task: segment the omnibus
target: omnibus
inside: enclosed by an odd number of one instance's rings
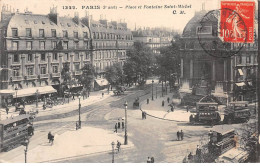
[[[0,121],[0,152],[8,151],[15,148],[19,146],[31,135],[33,135],[33,129],[32,125],[30,121],[30,115],[26,114],[21,114],[23,115],[15,116],[15,117]]]
[[[196,110],[195,112],[191,111],[192,115],[190,115],[190,122],[193,123],[213,124],[212,125],[219,123],[221,120],[220,115],[218,111],[218,103],[213,102],[209,103],[205,102],[197,102],[196,105]]]
[[[238,101],[234,102],[230,102],[226,109],[225,108],[224,114],[225,112],[224,119],[224,123],[230,124],[236,122],[240,123],[241,122],[248,122],[250,120],[251,112],[250,114],[250,109],[248,107],[249,102],[247,101]]]

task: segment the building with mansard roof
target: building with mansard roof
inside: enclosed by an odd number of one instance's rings
[[[14,98],[23,99],[37,95],[42,96],[46,94],[57,92],[61,92],[61,88],[60,84],[62,83],[61,72],[65,63],[69,64],[72,77],[74,84],[72,87],[83,87],[77,81],[81,74],[80,70],[85,64],[89,63],[95,65],[100,74],[98,79],[102,79],[102,73],[106,67],[118,62],[122,64],[126,56],[126,51],[132,44],[132,36],[125,23],[108,23],[106,27],[103,21],[97,22],[90,20],[88,16],[80,18],[76,12],[74,17],[60,17],[57,12],[57,8],[51,8],[50,13],[46,15],[39,15],[28,12],[22,13],[16,12],[12,12],[3,6],[1,13],[0,31],[1,35],[0,47],[1,63],[1,89],[0,93],[2,102],[8,95]],[[95,85],[99,87],[107,84],[106,80],[97,80]]]
[[[149,47],[150,48],[151,48],[153,53],[157,54],[161,53],[160,52],[159,48],[164,47],[171,45],[171,42],[173,39],[174,32],[172,32],[169,30],[168,30],[161,28],[155,28],[149,29],[151,28],[142,29],[140,28],[132,32],[133,34],[134,41],[138,41],[143,43]]]

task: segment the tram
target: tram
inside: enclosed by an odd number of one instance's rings
[[[0,152],[5,152],[15,148],[19,146],[32,135],[33,135],[33,127],[30,121],[30,115],[26,114],[21,114],[23,115],[15,116],[15,117],[0,121]]]

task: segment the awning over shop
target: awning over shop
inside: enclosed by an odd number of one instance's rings
[[[41,94],[45,94],[54,93],[58,91],[51,86],[45,86],[43,87],[35,87],[31,88],[21,89],[17,91],[17,98],[23,97],[36,95],[36,93],[37,91],[39,95]],[[16,94],[13,94],[13,97],[16,98]]]
[[[15,91],[14,90],[6,89],[4,90],[0,90],[0,95],[2,96],[6,96],[15,94]]]
[[[236,85],[240,87],[245,85],[245,83],[243,82],[239,83],[236,83]]]
[[[104,86],[108,85],[108,81],[105,79],[97,79],[95,80],[98,85],[100,86]]]
[[[244,75],[242,69],[238,69],[239,74],[242,76]]]

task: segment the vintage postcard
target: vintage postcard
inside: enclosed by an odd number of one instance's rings
[[[258,0],[77,0],[0,0],[0,149],[0,163],[7,163],[256,163],[260,162],[259,133],[259,100],[258,4]]]

